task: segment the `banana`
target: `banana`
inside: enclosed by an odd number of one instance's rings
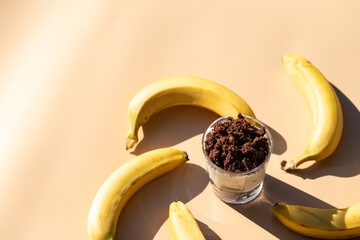
[[[280,222],[290,229],[300,234],[310,237],[328,239],[345,239],[360,236],[360,203],[354,205],[346,208],[338,209],[324,209],[307,207],[303,206],[289,205],[279,203],[273,206],[272,211],[273,213]]]
[[[184,203],[180,201],[175,201],[170,204],[169,211],[169,219],[171,234],[174,240],[206,240],[202,233],[196,221],[191,213]]]
[[[112,174],[103,184],[96,195],[91,206],[88,218],[88,233],[92,240],[110,240],[114,239],[118,218],[124,206],[134,193],[147,183],[158,177],[167,173],[185,163],[188,159],[186,152],[180,150],[168,148],[161,148],[144,153],[125,163]]]
[[[221,85],[209,80],[203,78],[188,76],[184,76],[182,77],[176,77],[168,78],[156,81],[146,86],[135,95],[129,104],[128,111],[130,122],[130,129],[126,139],[126,150],[133,148],[138,141],[138,132],[139,128],[151,119],[155,114],[168,107],[179,105],[194,105],[208,109],[222,116],[230,114],[236,114],[241,113],[249,116],[256,117],[248,104],[240,97],[237,94]]]
[[[313,117],[313,124],[310,138],[304,151],[300,155],[289,161],[282,161],[281,166],[283,170],[293,170],[303,163],[309,161],[320,161],[332,154],[338,145],[342,134],[343,124],[343,118],[341,106],[337,96],[331,85],[319,70],[315,66],[305,59],[299,56],[291,54],[287,54],[283,56],[283,64],[290,75],[305,96],[310,107]]]

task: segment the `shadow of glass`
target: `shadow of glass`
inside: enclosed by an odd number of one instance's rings
[[[263,191],[257,199],[245,205],[228,205],[270,233],[275,237],[279,239],[310,239],[306,237],[296,233],[283,226],[273,215],[271,211],[272,206],[276,203],[281,202],[288,204],[299,205],[323,208],[333,208],[333,206],[286,183],[269,175],[266,175]]]
[[[322,176],[331,175],[341,177],[352,177],[358,175],[360,172],[360,151],[360,129],[359,125],[360,121],[360,113],[356,106],[337,88],[334,85],[333,87],[338,97],[342,107],[344,123],[342,136],[339,145],[333,154],[326,159],[317,162],[307,168],[301,169],[292,173],[303,178],[314,179]]]
[[[201,107],[191,106],[176,106],[165,109],[157,114],[148,122],[142,127],[144,137],[141,139],[135,148],[131,153],[136,155],[156,148],[169,147],[177,144],[204,132],[209,125],[220,116],[210,111]]]
[[[120,215],[117,226],[116,235],[115,239],[127,239],[140,240],[153,239],[160,228],[168,218],[170,205],[172,201],[180,200],[185,204],[198,195],[205,189],[209,182],[206,170],[194,164],[186,163],[186,164],[163,176],[147,184],[141,189],[128,201]]]

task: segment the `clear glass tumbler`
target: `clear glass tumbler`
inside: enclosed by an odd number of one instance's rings
[[[267,134],[263,135],[269,139],[269,152],[263,163],[257,167],[248,171],[242,172],[233,172],[225,170],[215,165],[208,157],[205,151],[205,140],[208,133],[212,131],[214,125],[218,122],[224,121],[229,117],[237,118],[237,115],[228,115],[215,120],[208,128],[202,138],[202,147],[206,162],[207,170],[214,193],[223,201],[232,204],[243,204],[252,201],[259,195],[262,190],[265,173],[273,148],[272,139],[271,135],[265,124],[258,120],[249,116],[243,115],[246,120],[252,125],[259,128],[264,126]]]

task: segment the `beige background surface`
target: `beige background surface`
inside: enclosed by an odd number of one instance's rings
[[[271,214],[270,207],[278,201],[295,204],[319,207],[345,207],[360,201],[359,99],[360,75],[360,1],[240,1],[148,1],[74,0],[68,1],[16,0],[0,2],[0,229],[2,239],[30,240],[49,239],[87,239],[87,216],[92,201],[97,191],[107,177],[124,162],[145,151],[160,147],[174,147],[187,150],[191,160],[184,166],[144,187],[128,203],[119,220],[117,239],[171,239],[168,221],[168,206],[175,198],[184,201],[198,221],[207,239],[305,239],[282,226]],[[209,111],[193,107],[176,107],[160,113],[144,127],[144,138],[133,153],[125,151],[125,139],[128,129],[127,106],[134,94],[145,85],[155,80],[178,75],[192,75],[211,79],[233,90],[248,102],[258,117],[270,127],[275,140],[275,146],[261,198],[247,206],[229,206],[215,197],[208,182],[200,142],[203,131],[217,116]],[[337,150],[330,158],[295,174],[281,172],[279,164],[282,159],[289,159],[300,153],[305,146],[310,133],[312,117],[304,98],[286,73],[281,63],[281,56],[286,53],[299,54],[313,62],[334,86],[342,104],[345,124],[342,139]]]

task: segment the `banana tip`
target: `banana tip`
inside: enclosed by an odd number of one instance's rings
[[[278,202],[274,204],[272,208],[276,207],[276,206],[280,204]]]
[[[185,157],[186,161],[189,161],[189,157],[187,153],[188,152],[184,152]]]

